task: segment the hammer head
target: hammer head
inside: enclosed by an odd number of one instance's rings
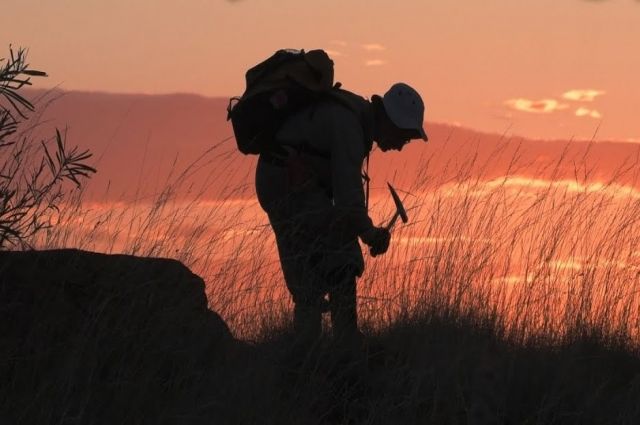
[[[387,182],[388,187],[390,191],[396,207],[397,211],[403,222],[403,223],[407,223],[408,221],[408,217],[405,209],[400,198],[391,184]]]

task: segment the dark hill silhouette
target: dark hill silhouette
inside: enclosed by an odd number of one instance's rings
[[[91,199],[127,200],[138,190],[140,195],[161,191],[165,185],[171,169],[175,169],[174,176],[207,151],[217,146],[201,161],[191,178],[201,182],[206,180],[205,197],[215,199],[231,187],[244,189],[233,192],[233,196],[250,198],[255,196],[252,185],[255,156],[246,157],[235,151],[230,124],[226,120],[227,99],[182,94],[168,95],[149,95],[66,92],[47,107],[42,118],[45,122],[40,134],[51,134],[50,127],[69,125],[69,142],[94,151],[98,173],[87,186]],[[385,180],[393,179],[401,187],[409,187],[417,174],[426,171],[431,180],[444,181],[457,174],[476,155],[475,164],[468,168],[468,176],[501,177],[508,169],[526,178],[574,179],[588,173],[589,180],[609,181],[623,164],[631,164],[638,156],[640,144],[599,140],[595,143],[563,140],[534,140],[521,137],[504,137],[499,134],[489,134],[441,123],[428,123],[426,127],[430,136],[430,143],[413,142],[401,153],[388,153],[384,156],[373,153],[371,166],[374,186],[383,187]],[[565,162],[559,169],[553,166],[564,154]],[[29,97],[37,98],[45,92],[32,90]],[[621,181],[632,182],[631,175]],[[512,164],[516,150],[518,161]],[[59,96],[54,93],[45,98]],[[104,195],[109,185],[109,195]]]

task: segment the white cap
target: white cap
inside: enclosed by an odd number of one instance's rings
[[[417,91],[405,83],[396,83],[385,93],[382,99],[385,110],[390,119],[398,128],[405,129],[412,129],[417,131],[423,140],[427,141],[428,138],[424,130],[423,125],[425,107],[422,99]]]

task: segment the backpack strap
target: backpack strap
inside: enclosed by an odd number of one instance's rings
[[[369,166],[369,162],[372,145],[372,135],[365,115],[359,106],[358,103],[364,100],[359,96],[341,88],[341,83],[337,81],[329,93],[329,97],[352,111],[357,117],[361,124],[364,136],[363,139],[364,148],[367,153],[365,159],[365,166],[363,171],[362,169],[362,177],[365,187],[365,206],[368,212],[369,206],[370,185]]]
[[[368,213],[369,209],[369,191],[370,185],[369,168],[369,164],[370,152],[368,152],[366,156],[365,163],[365,170],[363,170],[362,177],[364,181],[366,187],[365,192],[365,207]]]

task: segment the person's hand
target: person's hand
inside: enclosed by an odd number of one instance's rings
[[[386,228],[382,227],[373,227],[369,230],[361,235],[361,239],[370,247],[370,253],[374,258],[378,255],[384,254],[388,249],[391,237],[390,232]]]

